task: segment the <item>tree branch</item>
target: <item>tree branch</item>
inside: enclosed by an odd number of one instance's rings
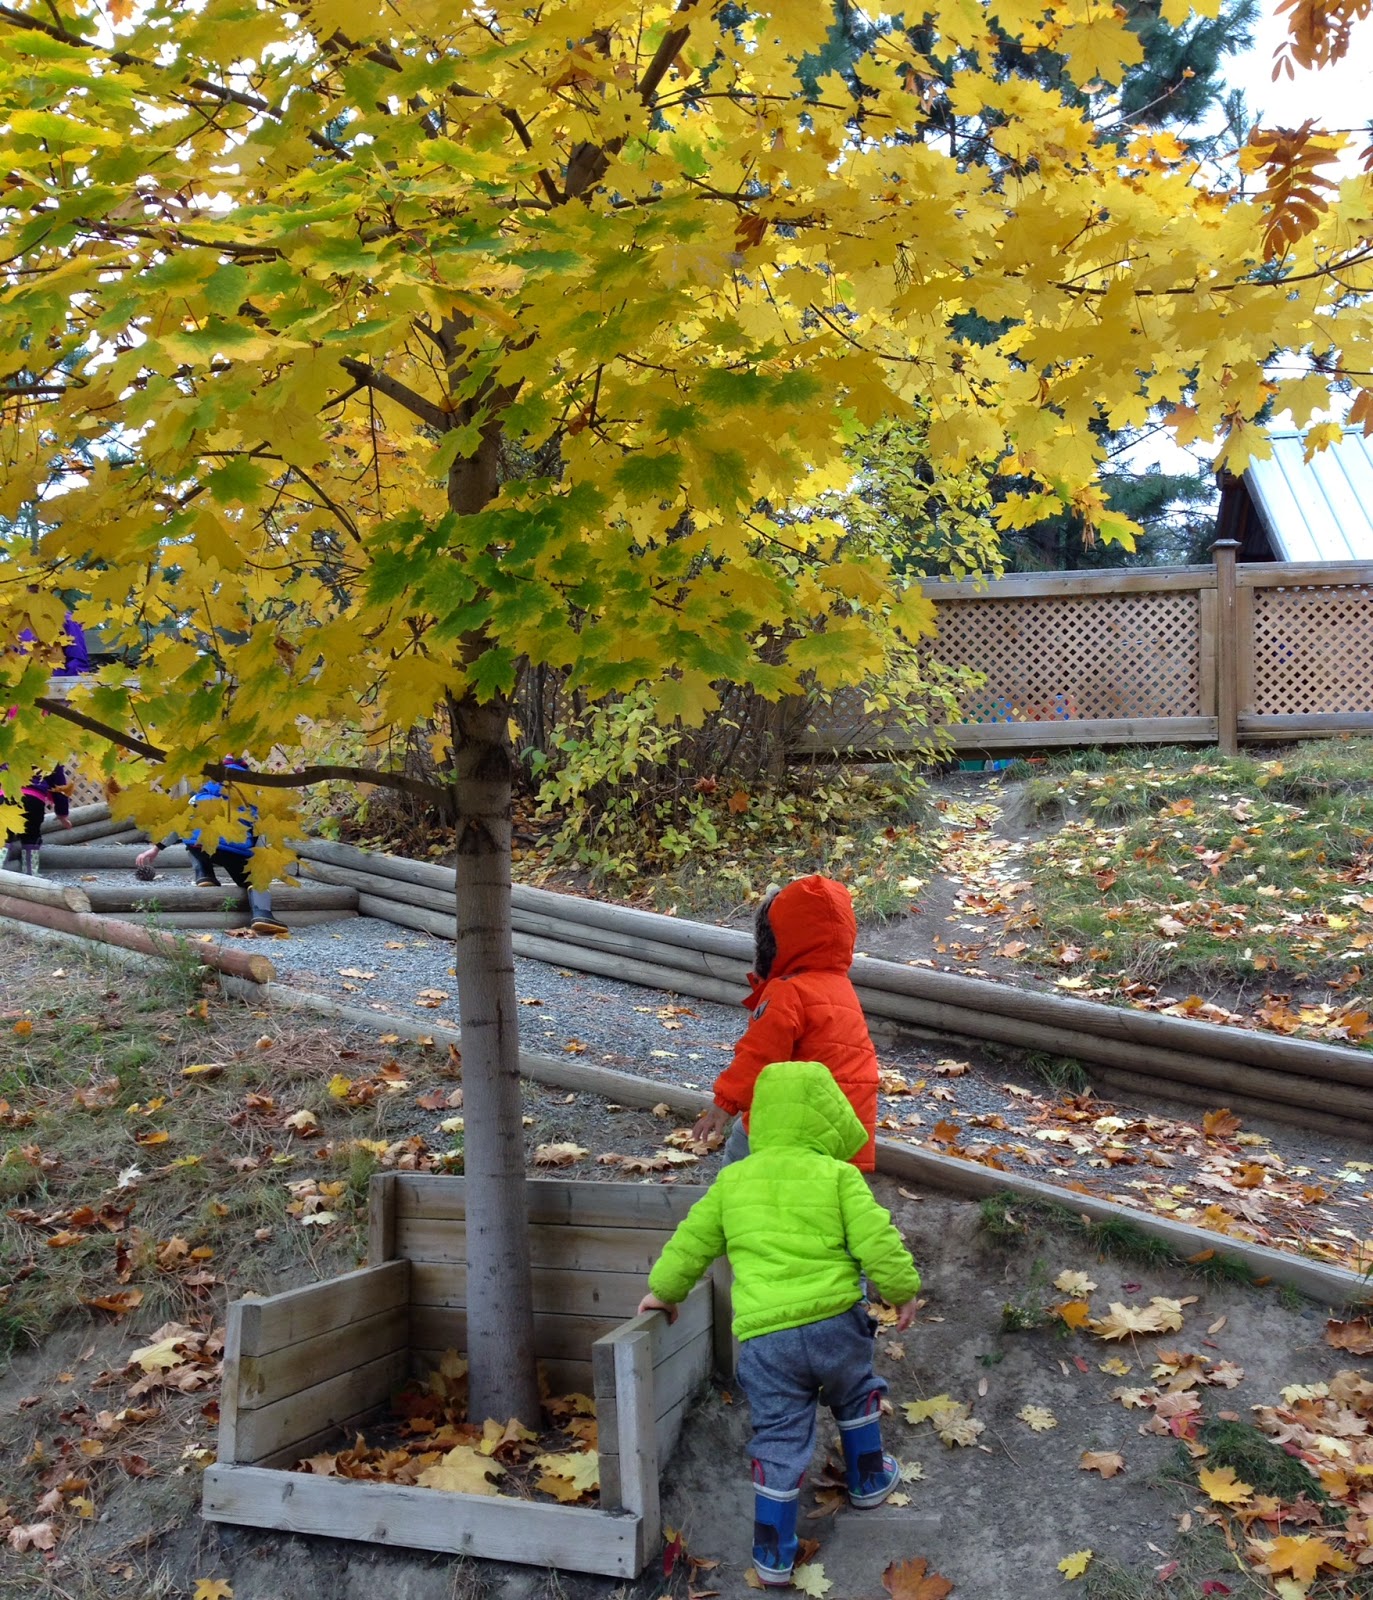
[[[417,418],[440,432],[447,432],[453,425],[453,415],[406,385],[354,358],[345,357],[340,360],[341,368],[359,384],[374,390],[399,404]]]
[[[286,773],[254,772],[245,775],[239,768],[229,769],[219,762],[205,764],[200,770],[204,776],[220,781],[231,781],[242,787],[300,788],[327,781],[347,781],[395,789],[427,801],[442,803],[448,798],[447,790],[400,774],[348,765],[315,764]],[[168,756],[165,750],[98,720],[58,699],[40,697],[34,702],[39,709],[77,726],[150,761],[165,762]]]

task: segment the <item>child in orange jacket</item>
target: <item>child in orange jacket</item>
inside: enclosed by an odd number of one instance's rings
[[[850,894],[843,885],[817,874],[795,880],[760,905],[755,924],[757,970],[751,974],[750,1023],[736,1047],[732,1063],[714,1082],[715,1106],[700,1117],[693,1132],[698,1139],[724,1131],[732,1115],[742,1116],[726,1148],[726,1161],[748,1154],[744,1132],[757,1076],[772,1062],[802,1059],[820,1061],[829,1069],[868,1133],[867,1145],[852,1159],[861,1170],[874,1170],[878,1080],[878,1061],[858,998],[848,974],[855,952],[857,925]]]

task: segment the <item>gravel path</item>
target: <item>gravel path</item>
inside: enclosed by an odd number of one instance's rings
[[[1341,1263],[1373,1264],[1373,1172],[1362,1144],[1250,1119],[1205,1133],[1200,1110],[1159,1100],[1078,1098],[1050,1089],[1010,1053],[914,1040],[881,1052],[884,1069],[881,1132],[1217,1229],[1237,1231]],[[570,1056],[665,1081],[708,1090],[745,1025],[742,1010],[515,958],[523,1043],[533,1051]],[[294,930],[289,939],[270,941],[191,933],[189,938],[252,945],[271,955],[282,981],[366,1009],[459,1025],[451,947],[439,940],[364,917]],[[89,873],[52,876],[90,883]]]

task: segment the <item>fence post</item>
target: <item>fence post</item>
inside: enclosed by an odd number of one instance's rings
[[[1239,541],[1219,538],[1211,546],[1216,569],[1217,597],[1216,680],[1217,742],[1221,755],[1232,756],[1238,754],[1238,680],[1239,648],[1236,591],[1236,554],[1240,547]]]

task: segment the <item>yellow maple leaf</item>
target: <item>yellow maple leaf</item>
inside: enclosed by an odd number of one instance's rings
[[[197,1578],[195,1582],[192,1600],[232,1600],[233,1590],[227,1581],[214,1578]]]
[[[599,1488],[599,1455],[596,1450],[561,1453],[551,1452],[536,1456],[532,1463],[550,1477],[564,1479],[573,1486],[579,1495]]]
[[[1045,1432],[1058,1426],[1058,1420],[1050,1410],[1036,1405],[1026,1405],[1016,1416],[1035,1432]]]
[[[1212,1469],[1200,1469],[1199,1480],[1202,1490],[1215,1503],[1229,1506],[1245,1504],[1251,1499],[1254,1491],[1252,1486],[1237,1479],[1234,1469],[1227,1467]]]
[[[1322,1567],[1348,1572],[1355,1571],[1355,1564],[1342,1552],[1323,1538],[1315,1535],[1285,1535],[1274,1539],[1252,1541],[1250,1549],[1258,1552],[1271,1573],[1290,1572],[1297,1581],[1309,1585]]]
[[[792,1579],[792,1585],[796,1590],[816,1598],[825,1596],[833,1586],[832,1581],[827,1578],[822,1564],[818,1562],[811,1562],[795,1568]]]
[[[439,1490],[489,1496],[498,1493],[491,1480],[502,1471],[495,1463],[480,1455],[474,1448],[458,1446],[445,1453],[442,1459],[421,1473],[417,1481],[420,1486]]]
[[[1096,1282],[1085,1272],[1064,1269],[1054,1280],[1054,1286],[1062,1292],[1076,1299],[1084,1298],[1097,1288]]]
[[[917,1424],[931,1417],[937,1412],[950,1408],[956,1404],[948,1394],[942,1394],[925,1400],[904,1403],[903,1410],[907,1421],[912,1424]]]
[[[1093,1557],[1093,1552],[1090,1548],[1070,1554],[1058,1562],[1058,1569],[1068,1581],[1074,1580],[1082,1576]]]

